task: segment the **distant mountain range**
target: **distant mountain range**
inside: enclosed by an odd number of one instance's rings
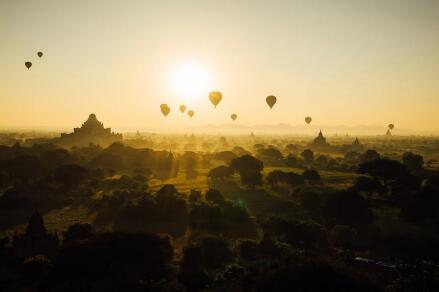
[[[326,135],[338,135],[343,136],[347,134],[350,135],[363,135],[361,136],[369,135],[373,136],[380,135],[385,135],[387,128],[382,126],[364,125],[349,126],[341,125],[300,125],[278,124],[269,124],[253,125],[253,126],[238,124],[228,123],[218,125],[208,124],[191,128],[194,132],[219,132],[227,134],[240,134],[253,132],[255,134],[280,134],[303,135],[316,135],[321,130]],[[439,132],[429,131],[418,131],[410,129],[399,128],[395,127],[395,129],[391,132],[395,135],[407,136],[410,135],[437,135]]]

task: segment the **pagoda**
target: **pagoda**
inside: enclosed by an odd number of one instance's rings
[[[322,132],[321,129],[317,137],[309,144],[309,148],[313,150],[322,151],[329,150],[331,149],[331,145],[327,142],[325,137],[324,137]]]
[[[55,143],[59,144],[63,146],[87,146],[90,144],[94,144],[99,145],[103,147],[107,147],[113,143],[122,141],[122,134],[115,133],[111,132],[111,128],[105,128],[102,123],[97,119],[96,115],[92,113],[84,123],[78,128],[74,128],[73,133],[66,134],[62,132],[61,137],[55,139]]]
[[[360,153],[365,151],[364,147],[361,143],[357,137],[353,142],[352,144],[348,145],[344,145],[343,148],[343,152],[353,152]]]
[[[57,233],[55,232],[52,233],[47,230],[44,224],[43,218],[39,212],[35,211],[30,218],[27,226],[24,233],[20,234],[16,233],[14,235],[12,244],[14,249],[19,256],[24,257],[39,255],[53,256],[56,252],[59,246],[59,241]]]

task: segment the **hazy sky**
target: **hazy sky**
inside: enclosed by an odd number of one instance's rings
[[[386,125],[392,122],[398,127],[439,132],[439,1],[370,0],[366,1],[291,1],[185,0],[130,1],[102,0],[41,1],[0,0],[0,126],[76,126],[93,111],[106,125],[116,127],[159,127],[172,128],[178,126],[229,123],[232,111],[238,114],[237,123],[246,124],[282,123],[300,124],[307,115],[313,116],[313,123],[329,125]],[[187,96],[174,78],[182,66],[193,66],[201,76],[202,90],[217,89],[223,91],[224,99],[215,111],[207,98],[207,92],[196,96]],[[191,121],[176,111],[181,102],[197,112]],[[172,108],[170,116],[164,120],[159,108],[160,103],[168,103]],[[265,103],[265,96],[275,94],[279,101],[271,111]],[[25,60],[35,63],[29,71],[24,66]],[[40,49],[45,53],[41,60],[35,55]]]

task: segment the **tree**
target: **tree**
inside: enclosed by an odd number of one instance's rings
[[[277,184],[280,183],[285,183],[290,185],[291,186],[295,186],[300,185],[304,183],[304,180],[302,176],[293,172],[285,172],[278,170],[274,170],[267,175],[266,179],[269,184],[273,187]]]
[[[283,157],[281,152],[277,149],[273,147],[268,147],[270,148],[263,148],[258,150],[258,155],[260,159],[266,162],[272,163],[273,164],[277,164],[282,161]]]
[[[439,192],[439,174],[435,174],[426,179],[425,186],[425,187],[429,189],[432,189],[438,192]]]
[[[274,171],[269,172],[266,178],[267,182],[273,187],[277,184],[281,182],[285,182],[286,180],[286,173],[282,171],[278,170],[274,170]]]
[[[384,193],[386,189],[383,185],[378,179],[370,177],[365,176],[361,176],[359,177],[358,177],[355,183],[352,187],[352,191],[353,190],[360,193],[364,193],[368,195],[368,196],[372,196],[374,194],[382,194]]]
[[[198,175],[198,169],[200,161],[200,159],[198,155],[194,152],[190,151],[186,151],[182,156],[181,158],[181,162],[180,164],[185,171],[186,171],[186,178],[189,179],[193,179],[197,177]]]
[[[220,191],[213,189],[209,189],[206,193],[205,197],[207,201],[209,201],[219,205],[223,204],[225,201],[224,197],[223,196]]]
[[[91,237],[92,235],[92,227],[90,224],[86,223],[75,223],[77,224],[70,225],[67,230],[63,233],[64,243],[67,242],[77,240],[83,240]]]
[[[114,154],[109,152],[105,152],[100,154],[90,161],[90,166],[96,168],[114,169],[118,170],[124,167],[124,162],[121,155],[119,154]]]
[[[323,243],[324,245],[326,235],[324,229],[318,224],[302,222],[294,220],[287,220],[281,217],[275,216],[270,216],[263,224],[262,228],[264,232],[264,236],[298,246],[306,246],[307,248],[312,247],[317,247]]]
[[[296,167],[298,166],[298,162],[297,157],[293,154],[289,154],[286,158],[286,165],[292,167]]]
[[[258,185],[262,185],[263,184],[262,175],[260,172],[247,172],[241,174],[241,183],[246,186],[253,188]]]
[[[262,185],[262,176],[260,172],[264,167],[263,162],[257,159],[250,155],[243,155],[243,156],[236,158],[231,161],[231,168],[239,173],[241,178],[241,184],[246,185],[253,187],[257,185]]]
[[[362,174],[367,174],[374,177],[387,181],[401,177],[407,174],[407,170],[405,166],[399,162],[394,160],[386,159],[376,159],[370,160],[359,165],[359,169],[358,172]]]
[[[403,163],[409,170],[416,171],[422,170],[424,162],[423,159],[424,158],[420,155],[415,154],[411,152],[405,152],[404,154],[403,152],[402,159]]]
[[[88,170],[78,165],[63,165],[58,167],[55,171],[55,172],[54,176],[56,180],[68,187],[71,187],[80,183],[85,179],[87,178],[88,174]]]
[[[222,165],[212,169],[209,171],[208,176],[209,177],[212,179],[223,179],[232,177],[234,173],[234,171],[231,167]]]
[[[420,184],[420,179],[411,174],[403,164],[398,161],[387,159],[376,159],[359,165],[358,173],[367,174],[380,181],[385,187],[389,196],[399,201],[407,198],[411,193],[419,188]]]
[[[323,197],[320,193],[312,191],[301,191],[299,194],[299,198],[300,206],[312,215],[316,215],[319,213],[324,202]]]
[[[412,222],[419,223],[423,223],[430,220],[437,224],[439,223],[439,192],[433,189],[429,188],[424,188],[417,192],[403,203],[400,214],[402,218]]]
[[[7,167],[9,172],[16,178],[25,181],[31,180],[32,178],[36,178],[40,177],[44,175],[46,170],[42,164],[41,160],[39,157],[31,155],[21,155],[16,157],[9,161]]]
[[[243,156],[236,158],[231,161],[231,166],[232,168],[240,173],[245,172],[258,172],[262,171],[264,167],[263,162],[257,159],[250,155],[243,155]]]
[[[199,241],[188,245],[183,250],[183,257],[180,266],[179,280],[187,287],[188,291],[200,291],[209,281],[208,275],[205,271],[212,271],[223,267],[233,259],[233,253],[225,239],[217,237],[206,237]]]
[[[50,170],[52,170],[59,166],[69,164],[73,163],[72,162],[72,158],[70,154],[67,150],[63,149],[57,149],[53,150],[50,150],[42,154],[41,158],[42,162],[42,163],[46,164],[46,167]]]
[[[288,172],[286,175],[286,181],[289,185],[293,187],[296,186],[304,184],[304,179],[302,175],[292,172]]]
[[[380,159],[380,154],[375,150],[373,150],[369,149],[362,154],[360,158],[361,162],[362,163],[369,162],[375,160]]]
[[[305,170],[302,174],[302,176],[304,180],[309,182],[310,183],[318,183],[322,180],[321,179],[320,175],[317,170],[311,169],[309,170]]]
[[[305,149],[301,154],[301,155],[303,158],[305,162],[305,163],[310,164],[312,164],[314,160],[314,153],[309,149]]]
[[[347,163],[354,164],[358,164],[361,158],[361,155],[359,153],[355,152],[348,152],[344,154],[344,159]]]
[[[105,233],[94,236],[91,240],[84,241],[74,245],[63,248],[57,257],[55,265],[58,277],[56,281],[68,281],[69,288],[73,291],[80,291],[84,289],[84,283],[88,283],[89,287],[84,290],[91,290],[104,281],[115,281],[119,280],[130,281],[134,283],[141,281],[149,281],[169,278],[171,271],[170,266],[173,255],[173,249],[171,245],[169,237],[164,237],[156,235],[143,233],[133,234],[115,232],[113,233]]]
[[[174,237],[182,236],[186,232],[188,221],[188,201],[182,198],[173,185],[165,185],[154,196],[144,193],[139,201],[125,203],[125,206],[114,212],[112,217],[114,218],[113,230],[128,232],[139,232],[162,233],[166,233]]]
[[[369,209],[368,201],[357,193],[351,190],[343,190],[332,194],[328,194],[322,209],[322,213],[326,220],[330,224],[337,224],[354,226],[359,225],[363,225],[371,223],[373,219],[372,213]]]
[[[233,258],[233,254],[227,242],[224,238],[211,236],[208,236],[203,238],[199,241],[192,243],[185,247],[183,251],[183,257],[182,261],[180,265],[182,269],[195,270],[200,268],[215,269],[224,265],[231,261]]]
[[[199,202],[201,199],[201,192],[197,190],[191,189],[190,192],[189,197],[189,201],[192,202]]]
[[[321,167],[326,167],[328,163],[328,157],[324,155],[319,155],[316,160],[315,160],[317,164]]]

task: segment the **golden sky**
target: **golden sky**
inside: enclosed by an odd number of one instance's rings
[[[239,124],[303,124],[304,116],[311,115],[315,124],[328,125],[386,125],[394,122],[399,128],[439,132],[439,1],[376,0],[362,1],[298,1],[182,0],[140,1],[104,0],[46,1],[0,0],[0,126],[77,126],[93,111],[105,125],[116,127],[169,128],[196,125],[230,123],[230,113],[237,113]],[[221,90],[224,98],[215,111],[207,98],[208,90]],[[183,103],[196,111],[195,117],[190,121],[179,113],[177,107]],[[278,96],[278,102],[271,111],[265,103],[265,97],[271,94]],[[162,102],[171,106],[171,114],[164,120],[159,107]],[[24,61],[33,61],[32,69],[26,70]],[[40,60],[35,53],[40,50],[45,53]]]

